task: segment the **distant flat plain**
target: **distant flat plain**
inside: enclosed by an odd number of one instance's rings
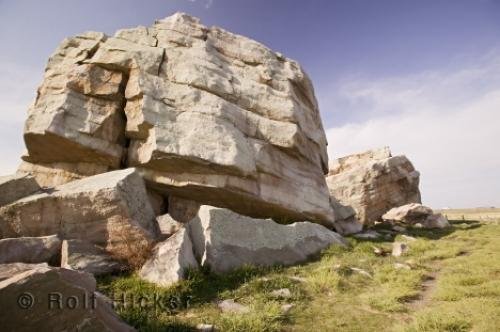
[[[490,207],[483,207],[479,208],[454,209],[446,209],[438,210],[450,220],[466,220],[489,221],[500,221],[500,208]]]

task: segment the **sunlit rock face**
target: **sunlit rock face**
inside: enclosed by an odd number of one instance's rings
[[[269,217],[285,222],[308,220],[332,225],[334,219],[324,175],[328,171],[325,135],[311,82],[299,64],[257,42],[216,27],[206,27],[195,18],[179,13],[146,27],[120,30],[112,38],[95,31],[65,39],[48,61],[44,79],[26,122],[24,135],[27,151],[19,172],[33,174],[43,186],[51,186],[119,168],[136,167],[150,187],[160,192],[206,204],[229,208],[239,213],[255,217]]]

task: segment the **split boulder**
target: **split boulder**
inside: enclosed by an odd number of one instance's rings
[[[348,156],[332,161],[329,166],[330,170],[326,179],[329,188],[332,201],[337,202],[345,207],[352,207],[356,213],[356,217],[362,224],[370,226],[376,221],[380,220],[383,214],[392,208],[410,203],[420,203],[419,180],[419,173],[405,156],[392,156],[389,148],[382,148]]]

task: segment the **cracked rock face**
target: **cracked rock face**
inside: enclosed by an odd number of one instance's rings
[[[343,221],[349,222],[355,218],[365,225],[370,225],[381,218],[383,214],[392,208],[410,203],[420,203],[421,199],[419,188],[419,173],[405,156],[392,156],[389,148],[381,148],[345,157],[332,161],[330,165],[330,170],[326,179],[329,190],[339,224]]]
[[[298,63],[283,56],[254,41],[216,27],[205,27],[195,18],[178,13],[151,26],[120,30],[112,38],[101,33],[91,32],[65,39],[49,60],[44,79],[25,125],[25,142],[28,150],[19,171],[34,174],[43,186],[52,186],[118,168],[136,167],[155,190],[207,204],[231,208],[237,212],[256,217],[270,217],[284,221],[311,220],[331,225],[334,219],[324,175],[328,170],[325,136],[311,82]]]

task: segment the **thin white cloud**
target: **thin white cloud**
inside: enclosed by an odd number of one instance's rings
[[[350,101],[350,105],[362,105],[369,110],[356,110],[366,116],[366,120],[348,124],[327,130],[330,157],[338,157],[375,147],[389,145],[395,154],[406,154],[421,172],[421,188],[424,202],[436,208],[447,206],[464,207],[500,205],[500,53],[494,52],[458,70],[431,71],[415,75],[370,81],[366,80],[351,81],[343,86],[339,95]],[[327,101],[335,107],[336,99]]]

